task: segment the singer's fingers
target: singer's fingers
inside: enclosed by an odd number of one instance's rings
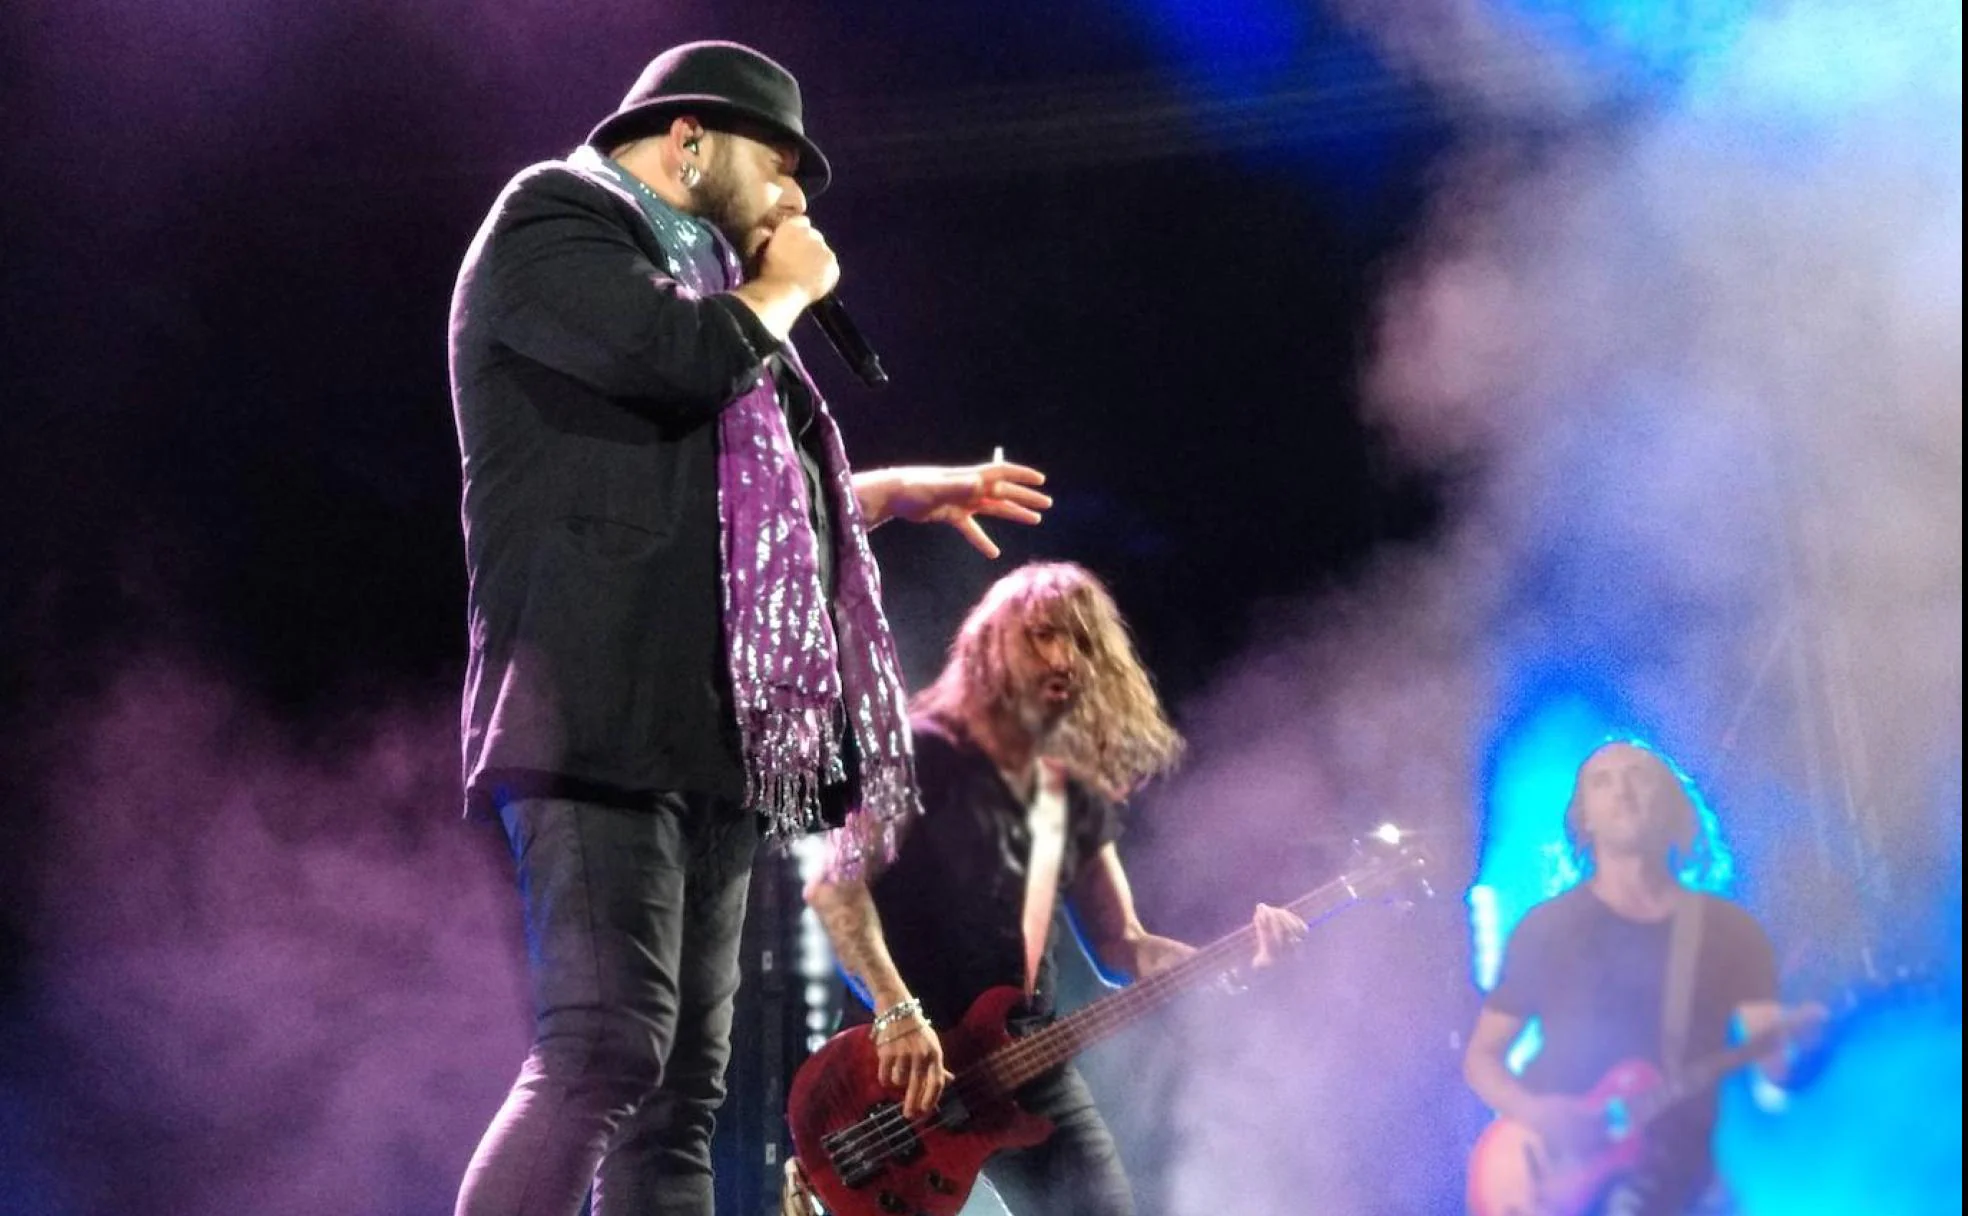
[[[1043,511],[1052,507],[1054,501],[1050,496],[1026,486],[1000,481],[994,482],[986,481],[985,492],[988,498],[1014,504],[1035,511]]]
[[[1046,480],[1045,473],[1032,467],[999,460],[991,462],[983,467],[983,471],[987,478],[1035,486],[1044,484]]]
[[[969,542],[975,548],[988,558],[994,559],[1000,556],[1000,549],[988,536],[972,515],[964,514],[953,521],[953,525]]]
[[[993,499],[979,504],[975,509],[976,513],[1023,524],[1034,525],[1041,523],[1043,517],[1039,512],[1015,503]]]

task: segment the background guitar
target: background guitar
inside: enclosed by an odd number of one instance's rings
[[[1468,1171],[1468,1207],[1473,1216],[1579,1216],[1590,1209],[1617,1179],[1635,1169],[1645,1156],[1647,1126],[1682,1102],[1698,1096],[1732,1072],[1772,1053],[1791,1037],[1818,1030],[1828,1016],[1823,1006],[1807,1005],[1738,1046],[1697,1060],[1671,1081],[1647,1060],[1629,1060],[1613,1067],[1585,1097],[1604,1115],[1604,1139],[1583,1152],[1556,1152],[1529,1126],[1501,1116],[1490,1124],[1472,1150]]]

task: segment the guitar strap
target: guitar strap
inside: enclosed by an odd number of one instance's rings
[[[1687,1048],[1701,944],[1703,912],[1706,900],[1700,893],[1690,891],[1685,894],[1673,914],[1663,996],[1662,1029],[1662,1065],[1666,1076],[1671,1079],[1679,1075],[1687,1061]]]
[[[1039,764],[1034,798],[1028,808],[1028,830],[1031,843],[1022,924],[1026,956],[1026,994],[1035,993],[1037,975],[1049,937],[1063,861],[1067,812],[1065,777],[1052,765],[1043,761]]]

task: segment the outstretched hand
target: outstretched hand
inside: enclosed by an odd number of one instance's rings
[[[1041,523],[1043,511],[1052,506],[1052,498],[1035,488],[1044,484],[1046,476],[1036,469],[1000,460],[974,466],[893,468],[856,476],[855,487],[869,528],[894,517],[920,523],[946,523],[954,527],[986,557],[996,558],[1001,552],[977,520],[980,515],[1028,525]]]

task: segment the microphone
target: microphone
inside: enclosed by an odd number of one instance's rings
[[[845,363],[868,386],[877,387],[888,384],[889,377],[881,366],[878,356],[861,333],[839,299],[837,292],[814,302],[807,311]]]

